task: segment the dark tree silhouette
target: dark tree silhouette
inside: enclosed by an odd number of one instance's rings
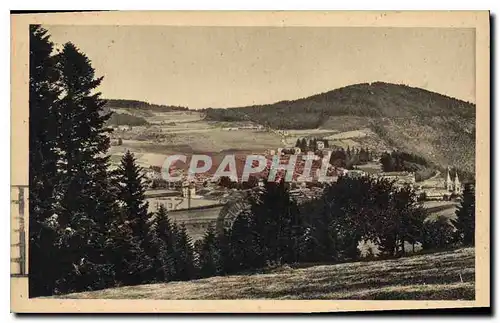
[[[457,229],[458,240],[463,244],[467,246],[474,245],[475,241],[475,188],[473,184],[465,184],[462,196],[461,203],[456,213],[457,219],[456,217],[455,225]]]
[[[56,57],[56,66],[60,78],[58,82],[61,92],[58,108],[58,129],[57,134],[58,168],[60,179],[55,194],[60,198],[56,204],[56,212],[61,230],[59,259],[58,264],[63,274],[56,284],[57,292],[63,292],[106,287],[112,280],[112,268],[106,261],[104,248],[109,222],[116,210],[115,196],[109,180],[109,157],[104,155],[109,147],[109,139],[107,134],[110,130],[104,127],[109,115],[102,114],[102,108],[105,103],[95,91],[103,79],[96,78],[89,59],[71,43],[67,43]]]
[[[455,229],[449,219],[444,216],[440,215],[435,219],[424,222],[423,227],[422,247],[424,250],[435,249],[441,249],[446,247],[453,243],[453,237]]]
[[[133,248],[139,248],[135,250],[136,264],[136,268],[132,270],[128,268],[117,268],[118,272],[124,270],[131,272],[130,283],[138,283],[152,279],[150,272],[152,269],[152,261],[146,251],[149,248],[154,248],[148,242],[149,227],[148,222],[149,215],[147,211],[148,207],[144,194],[145,190],[142,183],[143,179],[142,169],[137,166],[134,155],[128,150],[122,158],[121,163],[116,173],[117,178],[118,200],[121,206],[121,219],[131,231],[135,244],[138,244]]]
[[[56,138],[58,101],[58,97],[61,91],[56,85],[58,78],[58,73],[55,68],[56,60],[52,55],[53,47],[46,30],[37,25],[30,25],[30,68],[29,91],[29,112],[30,116],[29,131],[29,214],[30,218],[29,229],[29,239],[30,243],[29,254],[29,279],[29,290],[30,296],[49,295],[53,293],[55,281],[60,274],[58,269],[51,265],[57,261],[57,250],[55,244],[58,234],[57,218],[50,219],[54,214],[55,198],[54,191],[58,181],[56,148],[57,144]]]

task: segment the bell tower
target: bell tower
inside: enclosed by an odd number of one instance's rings
[[[458,177],[458,172],[456,172],[453,184],[454,192],[456,194],[460,194],[461,192],[461,184]]]
[[[453,191],[453,183],[450,176],[450,170],[448,166],[447,168],[446,179],[444,184],[444,188],[449,191]]]

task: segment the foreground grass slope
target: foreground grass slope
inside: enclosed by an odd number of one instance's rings
[[[328,265],[304,266],[295,268],[283,267],[264,273],[249,275],[236,275],[203,279],[186,282],[175,282],[115,288],[97,291],[71,294],[57,297],[85,299],[229,299],[388,299],[399,300],[403,299],[420,300],[473,300],[475,293],[474,248],[458,249],[457,250],[409,257],[398,259]]]

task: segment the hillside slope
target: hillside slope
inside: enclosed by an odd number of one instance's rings
[[[276,129],[307,129],[318,128],[345,131],[369,128],[377,135],[377,140],[382,140],[389,146],[418,154],[444,167],[453,166],[470,173],[474,173],[475,115],[475,105],[439,94],[418,88],[387,83],[378,82],[369,84],[356,84],[324,93],[292,101],[281,101],[273,104],[224,109],[205,109],[206,120],[231,121],[252,120]]]
[[[397,259],[314,266],[299,268],[282,267],[263,274],[225,276],[182,282],[122,287],[90,292],[85,292],[65,295],[52,298],[103,299],[378,299],[447,300],[473,300],[475,295],[475,271],[474,248],[457,250]]]

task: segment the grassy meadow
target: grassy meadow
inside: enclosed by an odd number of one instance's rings
[[[474,248],[463,248],[449,251],[418,255],[397,259],[367,261],[329,265],[302,264],[295,266],[286,266],[266,270],[260,273],[235,275],[202,279],[185,282],[174,282],[114,288],[97,291],[77,293],[54,297],[55,298],[88,299],[330,299],[373,300],[474,300],[475,294]]]

